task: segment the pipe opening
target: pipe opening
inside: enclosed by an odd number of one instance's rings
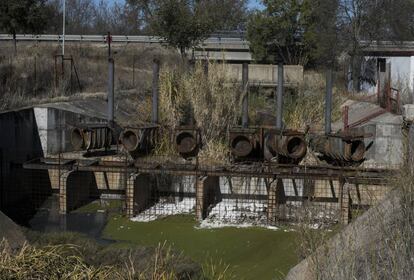
[[[82,150],[82,149],[84,146],[84,141],[83,134],[82,130],[78,128],[74,128],[71,133],[71,143],[74,149],[77,150]]]
[[[291,158],[300,158],[304,157],[307,151],[307,146],[305,142],[302,138],[298,137],[291,137],[293,138],[289,139],[287,146],[287,150]]]
[[[351,159],[354,161],[360,161],[364,159],[366,149],[365,148],[365,144],[363,141],[359,140],[355,141],[352,141],[351,144]]]
[[[123,132],[121,139],[121,141],[124,147],[127,151],[133,151],[137,148],[139,141],[137,134],[133,131],[129,130],[127,130]]]
[[[197,143],[196,140],[192,134],[188,132],[180,132],[176,137],[176,144],[180,153],[189,153],[193,151],[196,147]]]
[[[249,139],[246,136],[240,135],[236,137],[235,137],[232,142],[231,145],[232,150],[235,155],[241,157],[245,157],[249,155],[252,152],[253,148],[252,144]]]

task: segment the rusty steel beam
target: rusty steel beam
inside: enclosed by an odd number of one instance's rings
[[[151,163],[142,163],[128,164],[124,162],[102,161],[95,163],[91,161],[79,160],[68,160],[66,161],[55,159],[38,159],[27,162],[22,166],[26,169],[43,170],[68,170],[115,173],[129,173],[168,174],[179,176],[220,176],[266,178],[295,179],[336,180],[344,180],[350,183],[357,184],[386,185],[390,177],[396,174],[396,171],[384,169],[369,169],[345,167],[338,168],[334,167],[318,166],[274,165],[259,165],[254,168],[249,165],[240,165],[206,166],[194,164],[177,164],[175,161],[171,164],[150,162]]]

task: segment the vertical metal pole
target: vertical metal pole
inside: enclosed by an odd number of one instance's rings
[[[134,88],[135,86],[135,54],[133,57],[133,69],[132,80],[132,84]]]
[[[65,25],[66,9],[66,0],[63,0],[63,26],[62,31],[63,35],[62,42],[62,56],[66,55],[65,54]]]
[[[326,88],[325,107],[325,134],[328,135],[331,133],[331,121],[332,101],[332,70],[328,68],[326,75]]]
[[[276,125],[276,129],[277,129],[281,130],[283,125],[283,105],[284,85],[284,69],[283,62],[279,62],[278,65],[278,70],[277,91],[277,100]]]
[[[114,78],[115,66],[114,59],[109,57],[108,62],[108,112],[108,117],[107,115],[108,121],[108,125],[113,128],[114,120]]]
[[[159,79],[160,63],[158,59],[154,59],[153,64],[153,70],[152,91],[153,95],[152,106],[152,122],[154,123],[158,123],[159,121],[159,104],[158,106],[159,100]]]
[[[108,58],[112,57],[111,48],[111,38],[112,40],[111,35],[111,33],[109,32],[107,32],[107,36],[108,50]]]
[[[203,70],[206,77],[208,78],[209,65],[209,61],[206,59],[207,60],[203,60]]]
[[[242,125],[244,128],[248,127],[249,123],[248,114],[248,100],[249,96],[248,83],[248,72],[249,68],[247,63],[243,63],[242,68],[242,82],[244,95],[242,107]]]

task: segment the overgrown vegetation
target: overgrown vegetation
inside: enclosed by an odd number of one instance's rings
[[[332,240],[328,239],[326,234],[321,234],[310,229],[305,228],[299,232],[299,242],[302,247],[303,256],[308,256],[309,268],[313,279],[413,279],[414,255],[413,251],[414,241],[414,177],[412,165],[404,168],[396,177],[391,180],[394,190],[390,191],[384,201],[361,216],[359,221],[345,228]]]
[[[29,238],[32,244],[26,244],[17,251],[12,251],[4,239],[0,244],[0,279],[125,279],[148,280],[205,279],[234,279],[228,271],[228,267],[221,262],[211,261],[202,267],[179,253],[175,252],[165,243],[159,243],[157,247],[128,246],[130,248],[118,248],[113,246],[104,247],[78,234],[70,233],[60,233],[44,234],[29,232]]]
[[[0,109],[4,110],[44,102],[62,99],[92,97],[98,92],[105,93],[107,89],[107,49],[104,43],[102,46],[83,43],[77,43],[67,44],[66,49],[67,56],[72,56],[80,82],[80,90],[73,70],[71,74],[70,62],[65,60],[65,73],[62,79],[61,68],[61,60],[57,58],[57,67],[55,67],[55,55],[60,54],[60,45],[51,43],[27,44],[22,42],[17,45],[19,56],[13,56],[13,46],[9,43],[4,44],[0,50]],[[146,92],[150,91],[151,70],[153,57],[158,57],[167,65],[175,64],[179,58],[177,54],[159,46],[144,47],[135,45],[113,45],[113,49],[116,67],[115,74],[115,82],[118,98],[122,92],[132,92],[136,94],[130,98],[131,102],[124,102],[128,104],[140,104],[133,101],[138,98],[142,102]],[[72,74],[72,84],[70,81]]]
[[[207,74],[204,67],[201,63],[196,63],[193,71],[184,68],[164,68],[161,74],[160,93],[161,120],[163,124],[173,128],[180,125],[186,125],[193,124],[200,127],[204,145],[203,154],[211,159],[224,160],[226,152],[226,145],[222,144],[229,128],[237,124],[239,117],[241,97],[241,90],[238,84],[226,78],[226,64],[221,64],[209,63]]]

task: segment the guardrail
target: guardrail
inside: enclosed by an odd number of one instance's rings
[[[151,36],[135,35],[131,36],[125,35],[112,35],[112,42],[115,43],[156,43],[161,44],[166,42],[165,40],[159,37],[155,36]],[[29,34],[16,34],[16,41],[33,41],[58,42],[63,40],[63,36],[61,35],[41,34],[43,35]],[[241,38],[236,38],[232,37],[228,38],[224,37],[210,37],[203,42],[203,45],[208,44],[223,44],[239,45],[242,47],[248,46],[248,42]],[[102,43],[106,42],[106,35],[65,35],[65,42],[95,42],[97,43],[102,42]],[[0,34],[0,41],[6,41],[13,40],[13,36],[9,34]]]

